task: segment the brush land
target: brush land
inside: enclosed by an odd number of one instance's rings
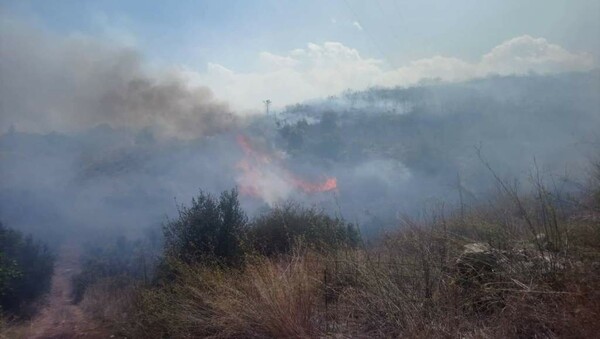
[[[59,259],[48,304],[29,326],[36,329],[23,337],[50,338],[99,337],[103,332],[119,337],[150,338],[283,338],[348,337],[365,338],[410,337],[513,338],[546,337],[592,337],[600,330],[597,320],[600,315],[600,168],[597,164],[587,192],[577,197],[555,195],[540,182],[530,194],[519,194],[514,187],[498,179],[498,193],[488,206],[463,206],[459,211],[448,211],[441,205],[432,206],[419,217],[402,217],[400,230],[390,231],[375,241],[365,242],[353,225],[315,209],[304,208],[295,204],[283,204],[249,221],[239,204],[236,190],[226,191],[218,197],[202,193],[188,206],[180,206],[179,217],[165,224],[162,247],[152,242],[152,237],[131,241],[121,238],[106,241],[100,246],[90,243],[82,249],[82,270],[72,275],[62,265],[75,254],[66,248]],[[65,305],[67,278],[72,278],[74,305]]]
[[[461,83],[349,92],[327,100],[290,106],[275,117],[257,117],[241,127],[211,137],[159,140],[150,132],[99,126],[76,135],[9,132],[0,136],[1,173],[3,178],[0,194],[0,212],[6,220],[0,228],[0,291],[2,336],[9,338],[320,338],[454,337],[467,338],[588,338],[600,331],[600,169],[596,145],[598,71],[547,76],[494,77]]]

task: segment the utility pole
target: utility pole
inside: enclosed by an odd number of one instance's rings
[[[266,114],[268,117],[269,113],[269,109],[272,102],[270,99],[266,99],[268,100],[264,100],[263,103],[265,104]]]

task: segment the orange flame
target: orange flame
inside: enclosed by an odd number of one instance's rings
[[[337,189],[337,179],[334,177],[330,178],[326,178],[325,182],[319,183],[313,183],[307,182],[297,178],[293,178],[293,182],[296,187],[307,193],[325,192]]]
[[[307,181],[300,178],[283,167],[282,160],[268,154],[253,147],[248,137],[241,135],[237,135],[237,141],[244,153],[244,158],[238,162],[236,166],[243,173],[239,181],[240,187],[240,192],[245,195],[265,198],[267,194],[268,186],[272,184],[280,184],[284,186],[299,190],[308,194],[331,191],[337,189],[337,179],[334,177],[328,177],[323,182],[317,183]],[[274,193],[280,197],[286,193],[281,191]],[[268,200],[272,200],[271,196]]]

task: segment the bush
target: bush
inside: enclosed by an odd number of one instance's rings
[[[90,309],[121,327],[128,337],[174,337],[253,338],[278,337],[348,337],[380,338],[395,337],[493,337],[512,338],[535,337],[592,337],[598,332],[600,311],[598,249],[585,246],[585,252],[579,252],[580,238],[569,237],[569,246],[558,252],[546,249],[545,240],[531,235],[530,227],[543,228],[532,216],[530,225],[523,214],[514,213],[502,204],[494,204],[496,211],[478,207],[467,213],[445,214],[443,209],[419,219],[402,218],[403,226],[369,248],[343,248],[343,223],[316,211],[295,206],[279,207],[255,220],[248,235],[254,245],[271,254],[288,254],[274,257],[247,256],[243,266],[233,268],[204,261],[188,263],[176,259],[170,262],[174,278],[166,283],[137,289],[119,287],[120,282],[110,281],[92,291],[97,304]],[[587,225],[566,215],[556,219],[561,232]],[[310,244],[318,250],[294,251],[294,239],[309,239],[301,244]],[[519,198],[525,211],[534,210],[541,201]],[[273,231],[258,239],[259,232],[267,229]]]
[[[360,242],[360,236],[356,227],[340,218],[332,218],[325,213],[314,208],[303,208],[291,202],[277,207],[255,219],[249,232],[250,241],[253,247],[260,253],[267,256],[290,253],[294,246],[298,243],[316,250],[329,250],[344,246],[357,246]]]
[[[243,245],[247,226],[247,218],[239,203],[237,189],[222,192],[218,199],[211,195],[201,191],[197,198],[192,199],[191,207],[181,206],[179,210],[179,218],[169,222],[164,226],[165,250],[165,255],[170,258],[180,260],[186,263],[198,262],[204,260],[215,261],[230,266],[238,266],[243,262],[244,249]]]
[[[35,242],[31,236],[24,237],[20,232],[4,227],[0,222],[0,309],[15,315],[21,315],[25,305],[35,300],[49,289],[53,272],[54,258],[45,245]]]
[[[235,191],[223,193],[220,200],[203,194],[188,208],[182,208],[179,219],[169,224],[166,249],[170,254],[169,268],[173,278],[161,284],[139,288],[120,287],[121,281],[108,281],[94,290],[96,306],[91,309],[118,324],[123,324],[124,334],[133,337],[173,337],[252,338],[279,337],[350,337],[373,338],[402,337],[519,338],[542,337],[594,337],[600,330],[600,256],[597,219],[580,216],[581,210],[563,209],[564,203],[557,192],[547,189],[539,177],[535,177],[532,194],[521,195],[515,187],[497,179],[501,189],[497,199],[449,214],[442,206],[426,211],[418,218],[403,217],[397,231],[388,233],[370,246],[356,247],[360,240],[356,229],[339,218],[333,218],[314,208],[306,208],[290,203],[279,206],[258,217],[246,228],[246,220],[237,202]],[[235,250],[254,249],[259,255],[246,255],[241,266],[213,265],[211,258],[223,261],[237,251],[224,251],[222,230],[234,240]]]

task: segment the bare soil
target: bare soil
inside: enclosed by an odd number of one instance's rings
[[[51,289],[46,303],[40,311],[32,320],[25,330],[25,338],[43,339],[98,338],[111,338],[110,332],[88,317],[78,305],[73,304],[71,296],[71,284],[72,278],[79,270],[79,255],[80,251],[78,245],[68,244],[62,247],[56,262],[54,274]]]

